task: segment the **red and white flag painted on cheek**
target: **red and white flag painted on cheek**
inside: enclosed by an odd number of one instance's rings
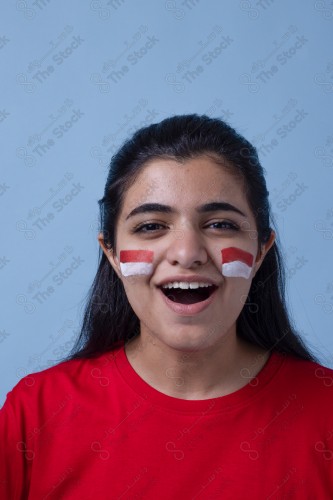
[[[254,258],[252,254],[241,249],[234,247],[229,247],[221,250],[222,258],[222,274],[227,277],[242,277],[248,279],[250,276],[252,270],[253,262]]]
[[[142,275],[148,275],[152,273],[153,269],[153,251],[147,250],[120,250],[120,269],[123,276]]]

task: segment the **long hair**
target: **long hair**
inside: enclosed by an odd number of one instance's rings
[[[177,115],[140,129],[129,139],[125,142],[111,160],[103,198],[99,200],[100,214],[100,229],[103,234],[105,244],[109,248],[115,248],[116,244],[115,237],[118,218],[126,192],[135,181],[143,166],[150,160],[156,158],[166,158],[182,162],[203,154],[212,156],[215,160],[236,175],[242,178],[244,182],[246,198],[255,217],[259,245],[268,241],[273,226],[277,232],[272,216],[264,173],[255,148],[229,125],[222,120],[204,115],[192,114],[188,115]],[[276,240],[266,255],[252,282],[250,290],[236,324],[237,335],[241,338],[266,349],[292,355],[299,358],[318,362],[295,329],[289,316],[285,298],[285,276],[283,260]],[[65,360],[92,357],[113,349],[121,343],[126,342],[140,333],[140,322],[130,305],[125,292],[124,286],[100,248],[98,270],[87,297],[81,331],[71,351]]]

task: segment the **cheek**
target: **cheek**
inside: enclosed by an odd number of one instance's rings
[[[124,277],[140,275],[148,275],[152,274],[153,270],[153,264],[154,252],[150,250],[134,250],[120,250],[120,268],[121,272]]]
[[[235,247],[229,247],[221,249],[221,273],[226,277],[231,277],[249,279],[251,275],[253,267],[254,260],[254,256],[250,253],[242,249]]]

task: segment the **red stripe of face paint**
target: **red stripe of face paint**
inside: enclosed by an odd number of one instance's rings
[[[229,247],[221,250],[222,259],[222,263],[226,263],[236,261],[240,261],[246,264],[250,267],[252,266],[254,258],[252,254],[241,249],[234,247]]]
[[[153,261],[153,251],[147,250],[121,250],[120,253],[120,262],[124,263],[131,262],[143,262],[152,263]]]

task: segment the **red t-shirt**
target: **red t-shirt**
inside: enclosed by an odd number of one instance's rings
[[[229,395],[206,400],[183,400],[166,395],[151,387],[133,370],[122,345],[96,358],[68,361],[22,378],[8,395],[0,414],[0,498],[6,500],[26,499],[97,500],[112,499],[179,500],[195,499],[252,500],[303,499],[320,500],[333,499],[333,371],[318,364],[273,352],[263,368],[246,386]]]

